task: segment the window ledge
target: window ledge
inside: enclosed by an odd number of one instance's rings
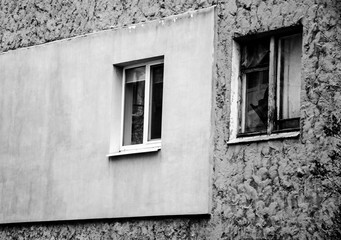
[[[289,138],[293,138],[298,137],[300,133],[299,131],[294,131],[296,132],[290,132],[273,134],[269,135],[263,135],[247,137],[244,137],[232,139],[227,142],[228,145],[251,142],[265,141],[277,139]]]
[[[127,155],[136,154],[142,153],[155,152],[159,151],[161,148],[161,146],[155,146],[151,147],[139,148],[136,149],[122,150],[118,152],[110,153],[106,156],[108,157],[111,157]]]

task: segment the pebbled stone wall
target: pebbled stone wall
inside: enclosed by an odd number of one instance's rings
[[[4,0],[0,1],[0,52],[43,43],[109,28],[163,17],[217,4],[217,48],[216,55],[214,119],[214,134],[212,214],[210,218],[202,217],[178,217],[143,219],[125,219],[104,221],[18,224],[0,226],[0,239],[165,239],[337,239],[340,235],[340,216],[338,211],[340,204],[340,179],[335,175],[327,173],[336,171],[334,162],[340,139],[326,132],[326,128],[333,122],[341,122],[341,2],[337,0],[233,0],[209,1],[201,0],[181,1],[147,1],[120,1],[98,0],[90,1],[52,0],[48,1],[28,0],[15,1]],[[232,37],[266,31],[299,24],[303,24],[303,48],[302,69],[304,84],[301,94],[301,134],[299,139],[289,139],[233,145],[226,145],[229,137],[230,88]]]
[[[274,1],[256,1],[243,0],[239,1],[229,1],[220,5],[218,26],[218,49],[216,95],[216,132],[214,168],[214,198],[213,216],[210,223],[213,227],[209,238],[244,239],[335,239],[338,233],[335,218],[341,219],[338,210],[340,198],[340,179],[328,173],[328,177],[321,172],[330,170],[335,166],[330,159],[330,153],[334,150],[339,139],[326,135],[325,128],[329,123],[332,115],[336,115],[337,120],[341,118],[339,109],[341,105],[340,91],[341,70],[340,66],[341,52],[341,2],[332,0],[324,1]],[[229,78],[231,74],[230,66],[231,62],[231,35],[243,35],[276,29],[297,24],[303,24],[303,48],[302,69],[304,84],[301,94],[301,134],[299,139],[292,139],[234,145],[227,146],[230,90]]]
[[[94,239],[98,240],[115,239],[122,239],[127,240],[133,239],[137,240],[158,239],[206,239],[202,233],[206,227],[206,222],[201,219],[191,218],[170,218],[166,219],[160,218],[161,219],[145,220],[128,220],[106,221],[79,222],[57,223],[33,224],[10,226],[2,226],[0,232],[0,239],[14,239],[18,240],[27,239],[55,240],[59,239],[66,240],[90,240]]]

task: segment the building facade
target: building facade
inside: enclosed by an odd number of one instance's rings
[[[293,1],[228,0],[224,1],[18,1],[1,1],[0,6],[0,84],[1,88],[0,103],[0,191],[0,239],[337,239],[340,235],[340,145],[341,5],[337,0],[315,1]]]

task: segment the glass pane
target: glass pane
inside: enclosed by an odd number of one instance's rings
[[[157,139],[161,138],[162,115],[162,109],[163,87],[163,70],[164,72],[163,64],[159,65],[153,66],[151,68],[151,93],[150,126],[150,134],[149,139]]]
[[[279,104],[279,112],[278,129],[295,128],[299,127],[300,107],[300,100],[301,78],[301,58],[302,38],[301,34],[291,36],[280,39],[280,66],[279,75],[280,79]]]
[[[141,68],[135,68],[133,69],[126,70],[126,76],[125,97],[124,122],[124,128],[123,145],[143,144],[143,136],[144,114],[144,108],[145,86],[145,81],[137,80],[142,78],[140,77],[145,75],[141,72]],[[131,81],[132,78],[134,81]]]
[[[133,69],[128,69],[125,71],[126,79],[126,83],[142,81],[146,80],[145,79],[145,66],[141,66],[143,67],[131,68]]]
[[[268,76],[269,74],[267,69],[263,71],[252,72],[246,74],[246,86],[245,105],[245,133],[267,131],[268,107],[268,87],[269,83]]]
[[[264,41],[258,42],[254,42],[251,44],[245,45],[243,48],[243,52],[241,61],[241,65],[243,69],[248,68],[261,67],[268,66],[269,64],[269,52],[270,54],[269,47],[269,40],[267,39],[262,40]]]

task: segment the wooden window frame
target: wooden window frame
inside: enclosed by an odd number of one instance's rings
[[[281,67],[280,62],[279,39],[285,37],[297,34],[301,34],[302,38],[302,26],[296,26],[296,27],[259,34],[252,36],[237,37],[233,42],[232,62],[231,99],[230,134],[230,143],[248,141],[247,139],[257,141],[257,139],[264,140],[285,136],[290,137],[295,137],[299,135],[300,125],[296,128],[288,128],[279,130],[275,128],[275,123],[279,118],[279,112],[280,100],[279,98],[280,84],[278,72]],[[241,72],[241,52],[242,46],[255,40],[261,40],[264,39],[269,39],[269,49],[270,53],[269,60],[269,82],[268,89],[269,93],[268,98],[268,114],[266,131],[262,132],[250,132],[246,133],[243,131],[245,126],[245,107],[246,85],[245,72]]]

